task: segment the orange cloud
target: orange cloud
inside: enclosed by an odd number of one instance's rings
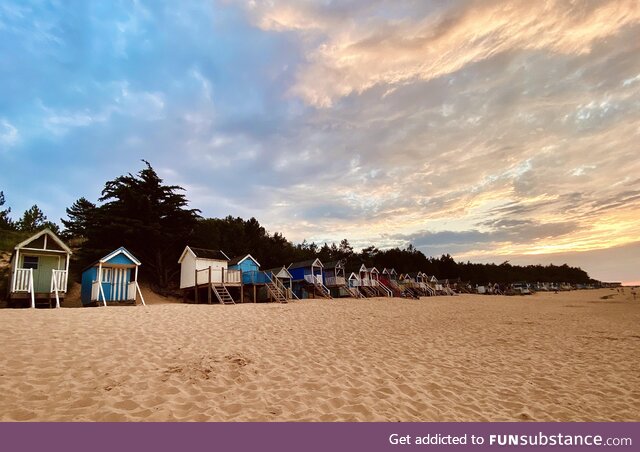
[[[512,50],[545,50],[566,54],[589,53],[594,42],[615,34],[625,27],[640,22],[640,3],[635,0],[618,0],[575,4],[564,0],[549,1],[501,1],[467,2],[457,7],[419,17],[386,18],[373,7],[350,12],[356,16],[334,17],[314,4],[288,1],[251,2],[250,12],[258,26],[266,30],[278,31],[293,30],[324,35],[321,45],[309,49],[308,63],[302,68],[292,92],[317,107],[330,107],[335,100],[354,92],[360,93],[376,85],[397,85],[416,79],[428,80],[457,71],[469,64]],[[402,10],[402,2],[388,4],[389,11]]]

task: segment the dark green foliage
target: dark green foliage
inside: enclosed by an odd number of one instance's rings
[[[0,210],[0,230],[15,230],[15,225],[9,216],[12,209],[9,208]],[[5,205],[5,200],[4,193],[0,190],[0,208]]]
[[[193,245],[204,248],[221,249],[231,257],[250,253],[265,269],[318,257],[323,263],[345,259],[347,274],[357,270],[363,264],[368,267],[377,267],[381,272],[384,267],[395,268],[398,273],[404,273],[421,271],[441,279],[461,280],[481,284],[491,282],[508,283],[516,281],[586,283],[590,281],[588,274],[579,268],[564,266],[513,266],[507,263],[499,264],[479,264],[456,262],[453,257],[447,254],[437,257],[428,257],[410,244],[406,249],[394,248],[386,250],[380,250],[373,245],[365,248],[356,254],[346,238],[338,245],[325,243],[321,246],[304,241],[296,246],[278,233],[271,235],[253,218],[246,220],[229,216],[223,219],[206,219],[199,221],[194,236]]]
[[[49,228],[55,233],[59,233],[59,227],[54,222],[48,221],[46,216],[43,212],[37,205],[33,205],[32,207],[24,212],[22,217],[16,222],[16,227],[18,231],[32,233],[37,232],[45,228]]]
[[[124,246],[143,262],[145,276],[152,282],[161,287],[168,287],[174,281],[179,270],[177,260],[183,248],[189,241],[197,224],[198,210],[187,208],[188,202],[185,196],[179,192],[183,190],[181,187],[164,185],[149,163],[145,161],[146,167],[135,175],[129,174],[107,182],[99,200],[103,204],[96,206],[86,200],[80,199],[67,211],[69,219],[63,221],[69,234],[78,237],[84,237],[85,241],[79,254],[81,266],[87,265],[119,247]]]
[[[95,219],[96,215],[96,205],[87,200],[86,198],[82,197],[75,202],[71,207],[66,209],[68,220],[62,219],[61,220],[65,228],[63,232],[65,238],[73,238],[80,239],[85,238],[84,235],[91,227],[91,221]]]
[[[271,235],[261,226],[255,218],[245,220],[229,216],[223,219],[212,218],[200,220],[197,225],[191,245],[211,249],[221,249],[231,258],[242,255],[251,254],[265,269],[282,265],[286,265],[298,259],[305,259],[308,254],[295,246],[278,233]]]

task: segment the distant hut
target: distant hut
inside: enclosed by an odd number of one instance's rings
[[[68,246],[48,228],[39,232],[14,247],[10,262],[10,279],[8,299],[11,306],[26,301],[30,301],[30,307],[35,308],[37,303],[44,303],[49,307],[55,306],[60,308],[60,302],[64,299],[67,289],[69,263],[72,252]]]
[[[212,250],[186,246],[178,261],[181,266],[180,288],[185,299],[192,293],[196,303],[203,301],[211,304],[214,296],[220,304],[235,304],[236,299],[230,294],[229,289],[240,293],[240,301],[242,301],[242,279],[240,270],[228,269],[229,258],[222,250]],[[200,293],[206,289],[206,298],[201,298]]]
[[[243,284],[249,284],[255,281],[260,273],[260,265],[256,259],[251,256],[251,254],[248,254],[236,257],[229,260],[228,265],[228,269],[239,270],[242,272],[242,276]],[[261,282],[264,283],[264,278]]]
[[[397,272],[392,268],[384,268],[379,276],[379,280],[385,287],[391,291],[393,296],[397,296],[398,297],[402,295],[402,291],[396,281],[397,277]]]
[[[297,299],[297,297],[293,291],[292,279],[292,275],[285,266],[269,269],[266,273],[270,273],[273,280],[277,279],[280,285],[285,288],[285,292],[288,299]]]
[[[337,261],[334,261],[324,264],[323,274],[325,286],[329,289],[332,297],[359,297],[359,293],[355,290],[351,290],[348,284],[345,273],[345,263],[342,259]]]
[[[357,276],[359,284],[358,288],[361,294],[368,298],[373,297],[379,296],[379,292],[372,287],[372,281],[370,271],[363,263],[359,268]]]
[[[292,276],[294,291],[299,298],[314,298],[318,297],[327,298],[331,298],[329,289],[324,285],[323,270],[324,266],[318,258],[294,263],[289,266],[288,270]]]
[[[258,298],[283,303],[287,302],[286,288],[280,284],[278,280],[273,278],[270,272],[260,271],[260,264],[251,254],[247,254],[230,259],[228,266],[229,270],[236,270],[241,272],[242,277],[243,293],[246,288],[252,293],[254,302],[258,302]]]
[[[138,269],[141,264],[126,248],[120,247],[86,268],[82,273],[81,301],[83,305],[87,306],[101,303],[105,306],[110,303],[135,303],[139,294],[141,304],[146,305],[138,283]]]
[[[366,268],[369,275],[371,288],[375,291],[378,296],[385,297],[393,297],[392,291],[385,286],[386,285],[381,284],[379,279],[380,273],[375,266],[370,268]]]
[[[352,272],[347,279],[347,282],[350,289],[355,293],[357,298],[364,297],[366,297],[366,295],[361,289],[361,282],[359,276],[354,272]]]

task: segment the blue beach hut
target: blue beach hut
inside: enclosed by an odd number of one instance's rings
[[[294,291],[299,298],[309,298],[316,297],[331,298],[329,289],[324,285],[323,270],[324,266],[318,258],[310,260],[294,263],[287,268],[292,277],[292,281],[294,286]]]
[[[231,270],[240,270],[242,273],[242,280],[243,284],[266,284],[266,277],[265,273],[260,271],[260,265],[256,259],[249,254],[233,258],[229,261],[228,268]]]
[[[259,262],[249,254],[236,257],[230,260],[229,265],[229,270],[237,270],[241,271],[243,286],[253,289],[253,299],[255,303],[260,298],[267,298],[277,302],[286,303],[288,298],[287,294],[287,290],[278,279],[274,277],[271,271],[261,271]]]
[[[81,300],[84,306],[101,303],[105,306],[110,302],[135,302],[139,294],[142,305],[146,305],[137,281],[138,269],[141,264],[126,248],[120,247],[88,267],[82,272]]]

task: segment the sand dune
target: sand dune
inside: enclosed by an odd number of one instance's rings
[[[499,297],[468,295],[411,300],[391,299],[301,301],[287,305],[267,304],[230,306],[165,304],[147,306],[48,310],[0,310],[0,421],[524,421],[640,421],[640,303],[609,289],[518,297]]]

